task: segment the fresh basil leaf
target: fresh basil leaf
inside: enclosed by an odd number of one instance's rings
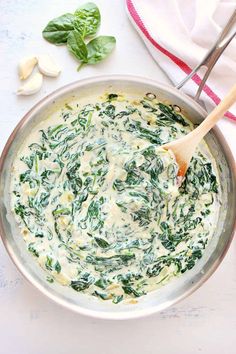
[[[44,29],[42,33],[43,37],[48,41],[54,44],[58,45],[66,43],[67,41],[68,36],[71,31],[74,30],[74,15],[69,13],[67,13],[50,21]]]
[[[90,64],[95,64],[101,61],[107,57],[113,49],[115,46],[116,40],[114,37],[110,36],[99,36],[91,40],[87,45],[88,56],[87,63]]]
[[[84,41],[80,34],[77,30],[73,30],[75,31],[70,32],[69,37],[68,35],[67,46],[69,51],[78,59],[83,63],[87,63],[88,61],[88,53],[86,45],[84,42]]]
[[[74,15],[75,15],[75,20],[74,25],[76,30],[77,29],[80,33],[83,38],[90,35],[90,36],[95,34],[100,26],[101,18],[100,12],[98,8],[94,3],[90,2],[83,5],[79,8],[76,11]]]

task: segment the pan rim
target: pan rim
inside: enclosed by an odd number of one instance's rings
[[[53,294],[48,290],[33,277],[27,269],[18,259],[7,238],[4,231],[4,226],[0,218],[0,234],[4,245],[9,255],[13,262],[27,280],[37,288],[43,294],[55,302],[77,313],[95,318],[115,320],[131,319],[143,317],[161,311],[170,306],[178,302],[188,296],[196,290],[213,274],[225,256],[232,241],[236,227],[236,219],[233,230],[219,258],[212,265],[209,271],[201,277],[202,278],[189,289],[179,296],[173,301],[143,309],[138,309],[131,312],[103,312],[84,308],[79,305],[70,303]],[[31,108],[23,117],[16,126],[9,137],[5,145],[0,158],[0,176],[1,176],[8,153],[13,142],[17,134],[23,129],[25,124],[32,119],[35,113],[39,111],[56,99],[76,89],[90,84],[101,83],[116,81],[125,82],[129,81],[135,84],[151,84],[157,88],[162,89],[183,99],[197,109],[200,114],[204,117],[206,114],[202,107],[189,97],[175,88],[141,76],[125,75],[108,75],[93,77],[77,81],[68,84],[54,91],[42,99]],[[236,183],[236,168],[234,158],[226,141],[217,125],[213,130],[217,139],[224,145],[224,150],[231,162],[230,167],[232,175],[234,179],[234,183]]]

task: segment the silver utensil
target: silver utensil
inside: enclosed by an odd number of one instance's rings
[[[207,53],[200,63],[193,69],[191,73],[182,80],[175,88],[180,89],[202,68],[206,68],[205,73],[199,86],[196,94],[194,98],[198,102],[204,86],[213,68],[224,51],[235,36],[236,34],[236,9],[233,13],[223,29],[220,34],[218,38],[211,48]]]

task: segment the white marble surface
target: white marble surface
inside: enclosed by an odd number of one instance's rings
[[[190,297],[168,310],[144,319],[121,322],[95,320],[72,313],[51,302],[23,279],[7,255],[2,243],[0,243],[0,354],[57,354],[72,353],[90,354],[94,353],[105,354],[135,353],[140,354],[173,354],[177,353],[186,354],[206,353],[223,354],[236,354],[236,241],[234,240],[228,253],[220,267],[207,283]],[[100,34],[114,34],[117,38],[117,49],[107,61],[96,66],[83,68],[80,73],[75,72],[77,64],[64,47],[54,47],[41,39],[41,31],[48,20],[63,13],[73,11],[81,1],[49,0],[1,0],[0,33],[0,150],[4,145],[8,136],[18,121],[38,100],[58,87],[81,78],[97,75],[116,73],[136,74],[156,79],[163,82],[169,82],[151,58],[142,43],[129,23],[121,0],[102,0],[96,1],[101,10],[103,18]],[[17,78],[16,67],[19,59],[26,54],[50,52],[64,69],[59,79],[45,79],[44,86],[40,93],[30,97],[16,97],[15,92],[19,83]],[[236,125],[228,121],[222,121],[220,125],[234,152],[236,155],[236,145],[235,141]]]

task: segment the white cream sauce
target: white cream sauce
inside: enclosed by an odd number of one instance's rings
[[[71,102],[65,107],[36,126],[22,146],[13,164],[12,179],[12,208],[27,246],[38,262],[49,274],[48,281],[57,281],[74,289],[117,303],[123,300],[141,296],[161,286],[174,276],[178,275],[193,267],[204,251],[213,234],[218,213],[219,185],[213,159],[205,143],[196,151],[185,181],[180,189],[177,185],[177,167],[174,157],[168,152],[160,148],[162,144],[187,134],[193,127],[181,114],[175,112],[172,107],[161,104],[155,99],[151,101],[145,97],[134,101],[121,95],[113,96],[107,94],[100,98],[94,97]]]

